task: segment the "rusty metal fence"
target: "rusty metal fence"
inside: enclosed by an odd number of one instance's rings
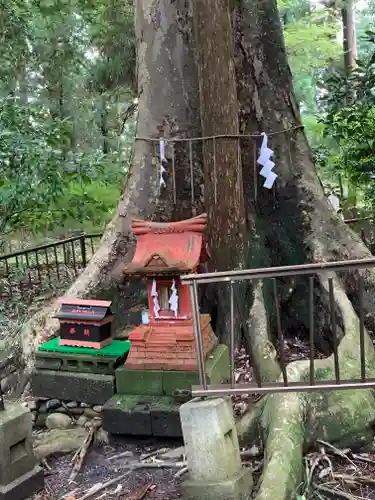
[[[334,378],[330,380],[316,380],[314,367],[315,343],[314,296],[314,288],[316,276],[320,273],[337,273],[353,269],[357,270],[375,268],[375,257],[361,260],[341,261],[325,263],[254,269],[211,273],[184,275],[181,281],[189,286],[193,315],[193,322],[200,382],[200,386],[193,386],[192,393],[194,397],[248,394],[262,394],[280,392],[306,392],[339,389],[368,388],[375,388],[375,378],[366,377],[365,340],[364,309],[363,305],[364,287],[363,276],[359,276],[358,294],[359,298],[359,336],[360,358],[360,378],[355,380],[351,379],[342,379],[340,373],[335,303],[334,281],[332,277],[328,277],[328,294],[330,314],[330,326],[333,336],[333,344]],[[278,352],[282,382],[263,383],[258,374],[258,369],[254,366],[255,381],[245,384],[236,384],[234,370],[235,362],[235,299],[234,284],[246,280],[256,281],[265,279],[272,279],[272,287],[273,305],[276,321]],[[229,353],[230,363],[230,384],[208,385],[204,365],[204,348],[199,316],[198,285],[209,283],[225,283],[229,285],[230,309]],[[308,285],[307,292],[309,335],[309,383],[289,381],[284,354],[285,342],[279,301],[277,280],[288,276],[306,276]]]
[[[65,286],[78,275],[81,270],[86,266],[92,256],[103,233],[83,233],[77,236],[34,247],[29,248],[11,253],[0,255],[0,297],[3,302],[17,298],[24,299],[28,297],[39,287]]]

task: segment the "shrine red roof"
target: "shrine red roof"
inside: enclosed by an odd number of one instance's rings
[[[139,274],[148,275],[193,272],[199,264],[208,260],[208,255],[205,247],[204,232],[207,222],[207,214],[202,215],[183,221],[168,223],[160,223],[136,220],[132,221],[132,231],[137,239],[136,250],[132,261],[124,270],[125,274]]]

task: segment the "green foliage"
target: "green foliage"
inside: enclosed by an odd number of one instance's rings
[[[1,203],[0,226],[1,233],[7,227],[11,227],[20,223],[36,211],[46,207],[63,194],[61,179],[63,175],[61,167],[62,152],[60,146],[61,140],[65,132],[63,123],[56,123],[48,118],[48,110],[36,105],[22,106],[15,98],[7,97],[0,100],[0,199]]]
[[[357,61],[357,67],[353,70],[348,78],[344,74],[337,72],[332,72],[325,80],[324,84],[327,89],[327,93],[322,99],[324,113],[321,117],[321,122],[324,127],[324,136],[329,138],[334,143],[330,154],[321,149],[320,165],[342,175],[348,184],[351,191],[356,190],[361,192],[365,203],[373,205],[375,197],[375,74],[375,47],[373,42],[372,50],[366,59]],[[368,40],[375,39],[375,33],[367,32]]]
[[[336,41],[339,24],[336,17],[330,9],[317,9],[316,5],[306,0],[284,0],[278,3],[279,10],[284,26],[284,34],[289,63],[292,71],[295,91],[303,112],[316,112],[317,94],[317,83],[323,70],[340,56],[341,47]]]
[[[9,0],[2,5],[0,33],[2,47],[0,61],[0,234],[24,228],[35,233],[70,225],[73,230],[88,224],[102,227],[114,212],[128,166],[134,127],[132,123],[124,128],[122,117],[134,96],[135,44],[133,21],[133,2],[129,0],[89,0]]]

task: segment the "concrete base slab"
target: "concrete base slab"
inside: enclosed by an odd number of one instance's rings
[[[103,407],[103,428],[112,434],[164,437],[178,438],[182,437],[182,433],[179,412],[180,405],[175,402],[173,398],[169,397],[149,396],[142,396],[117,394],[110,399]]]
[[[36,465],[32,470],[18,478],[13,481],[5,486],[0,485],[0,500],[25,500],[44,488],[44,472],[42,468]]]
[[[115,377],[111,375],[103,375],[88,373],[76,373],[64,371],[42,370],[36,370],[32,378],[31,387],[34,397],[56,398],[69,401],[78,401],[93,404],[102,405],[115,394]]]
[[[149,406],[152,398],[143,397],[131,395],[114,395],[103,407],[102,413],[103,421],[103,428],[107,431],[112,434],[146,436],[152,436],[151,417]]]
[[[220,481],[199,481],[187,480],[181,484],[183,500],[250,500],[253,484],[252,470],[243,468],[243,469],[231,479]]]

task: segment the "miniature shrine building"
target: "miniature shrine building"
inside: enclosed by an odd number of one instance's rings
[[[181,283],[180,275],[196,272],[199,265],[207,261],[209,257],[205,244],[204,233],[207,223],[207,214],[201,215],[184,221],[168,223],[160,223],[136,220],[132,221],[132,231],[137,240],[135,254],[131,263],[124,268],[124,274],[145,277],[147,281],[149,316],[148,324],[143,324],[135,328],[130,334],[131,348],[125,366],[130,369],[181,370],[189,371],[197,370],[197,363],[189,287]],[[201,314],[200,319],[205,359],[217,343],[217,339],[212,330],[209,314]]]
[[[100,349],[112,343],[111,326],[114,316],[110,308],[112,306],[110,301],[80,299],[72,299],[62,298],[57,301],[61,304],[60,310],[55,317],[59,319],[60,325],[60,330],[59,345],[79,347],[87,347],[95,349]]]

